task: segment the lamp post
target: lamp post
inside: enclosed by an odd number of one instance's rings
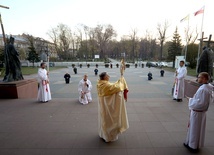
[[[48,48],[48,44],[45,48],[45,52],[47,56],[47,70],[49,73],[49,57],[50,53]]]
[[[43,62],[47,62],[47,71],[49,71],[49,60],[50,52],[48,46],[48,44],[46,43],[42,43],[41,48],[41,59]]]

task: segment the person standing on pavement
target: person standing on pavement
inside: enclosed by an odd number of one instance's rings
[[[76,75],[77,73],[77,68],[74,66],[73,70]]]
[[[98,73],[98,69],[96,67],[94,70],[94,71],[96,77]]]
[[[161,68],[160,72],[160,76],[163,77],[164,77],[164,73],[165,71]]]
[[[39,88],[38,93],[37,100],[41,102],[49,102],[47,101],[51,100],[51,95],[49,83],[49,78],[48,76],[49,72],[47,72],[46,68],[45,70],[46,64],[43,62],[42,62],[39,69],[38,70],[38,76]]]
[[[184,97],[184,80],[187,74],[187,70],[184,64],[185,64],[183,60],[181,62],[180,60],[179,67],[176,71],[175,74],[175,82],[174,86],[173,99],[177,101],[178,102],[182,102],[182,101]]]
[[[97,83],[98,103],[98,124],[99,136],[106,142],[112,142],[117,140],[119,134],[125,131],[129,128],[129,123],[128,121],[126,108],[125,101],[127,100],[127,96],[128,88],[124,77],[122,75],[121,77],[118,81],[114,83],[110,83],[109,80],[110,76],[105,72],[104,72],[99,75],[100,78]]]
[[[82,80],[81,79],[78,86],[79,98],[79,102],[85,105],[86,104],[87,104],[91,102],[92,102],[92,94],[91,96],[92,85],[90,81],[89,79],[88,81],[88,76],[85,74]]]
[[[203,147],[204,145],[205,134],[206,120],[206,113],[208,109],[210,104],[213,103],[213,92],[214,86],[209,83],[209,74],[206,72],[201,72],[198,77],[198,83],[202,84],[197,91],[193,97],[193,98],[186,97],[189,100],[188,105],[190,112],[190,120],[188,126],[188,130],[186,140],[184,144],[184,146],[188,148],[190,151],[197,152],[199,148]]]

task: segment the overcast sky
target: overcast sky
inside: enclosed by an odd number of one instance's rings
[[[155,38],[158,34],[157,29],[158,22],[163,25],[165,21],[169,22],[170,26],[167,32],[167,36],[171,37],[177,25],[178,31],[184,41],[184,28],[188,27],[187,21],[181,23],[180,20],[189,14],[190,14],[190,20],[189,24],[192,29],[197,28],[200,33],[203,14],[200,14],[194,17],[193,13],[199,10],[205,5],[203,25],[203,30],[207,38],[211,33],[214,38],[214,29],[213,22],[214,8],[213,10],[214,0],[150,0],[146,1],[142,0],[1,0],[0,5],[8,6],[11,9],[0,8],[3,23],[6,34],[10,34],[15,35],[25,33],[30,34],[36,37],[40,37],[45,39],[49,39],[47,33],[51,28],[55,27],[60,23],[66,24],[74,31],[79,24],[83,24],[93,28],[98,24],[111,24],[117,32],[119,36],[131,34],[132,30],[136,29],[139,37],[145,36],[146,31],[149,31]]]

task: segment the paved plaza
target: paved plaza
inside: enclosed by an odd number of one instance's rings
[[[183,145],[186,136],[189,113],[186,99],[182,102],[177,102],[172,99],[171,93],[172,85],[174,80],[173,73],[165,71],[165,76],[160,78],[160,69],[156,68],[135,68],[132,66],[126,69],[125,76],[129,87],[128,100],[126,104],[130,128],[119,137],[118,141],[110,143],[106,143],[98,137],[98,106],[96,88],[96,84],[98,77],[94,75],[94,71],[95,67],[85,68],[78,68],[78,74],[75,75],[71,67],[61,69],[50,72],[50,84],[52,96],[52,100],[46,103],[38,103],[35,98],[29,99],[0,99],[0,155],[187,155],[192,154]],[[207,120],[205,146],[196,154],[205,155],[209,155],[214,154],[214,107],[212,103],[207,114]],[[92,81],[93,88],[92,92],[93,102],[87,105],[82,105],[78,103],[78,95],[77,86],[84,74],[88,74],[88,78]],[[111,77],[109,81],[113,82],[120,78],[120,70],[113,65],[113,69],[101,67],[98,68],[99,72],[107,71]],[[71,83],[66,85],[63,77],[66,72],[71,73]],[[153,75],[153,81],[147,81],[147,75],[150,70]],[[25,78],[36,78],[37,75],[25,76]],[[190,79],[195,77],[186,77]]]

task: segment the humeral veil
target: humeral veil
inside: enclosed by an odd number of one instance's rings
[[[109,142],[114,141],[118,139],[118,135],[128,129],[129,127],[124,96],[124,90],[128,90],[128,87],[125,79],[122,75],[121,77],[118,81],[114,83],[110,83],[109,81],[103,80],[98,80],[97,86],[98,96],[99,96],[98,103],[98,114],[99,136],[105,140],[107,142]]]

